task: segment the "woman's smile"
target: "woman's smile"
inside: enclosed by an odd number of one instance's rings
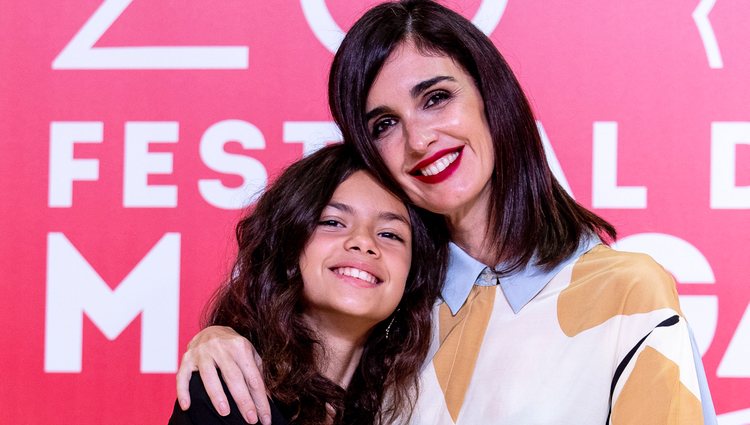
[[[461,154],[463,147],[448,149],[440,151],[417,164],[410,172],[416,178],[426,183],[438,183],[443,181],[453,174],[460,164]]]

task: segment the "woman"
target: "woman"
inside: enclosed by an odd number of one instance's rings
[[[230,279],[217,293],[210,309],[209,324],[230,326],[253,343],[264,366],[264,377],[272,402],[274,423],[315,424],[391,424],[412,409],[419,368],[426,356],[430,341],[430,312],[443,277],[447,242],[430,237],[423,218],[376,182],[348,146],[338,145],[325,148],[289,167],[261,197],[253,210],[237,224],[238,255]],[[193,402],[187,413],[175,406],[170,424],[245,423],[236,410],[227,420],[214,413],[199,377],[196,373],[190,383]]]
[[[615,239],[615,230],[609,223],[577,204],[556,182],[548,166],[531,109],[515,77],[491,41],[463,17],[429,0],[405,0],[372,7],[349,31],[334,59],[329,80],[329,101],[333,117],[374,175],[395,193],[403,193],[419,207],[446,216],[452,241],[448,274],[441,296],[443,303],[434,309],[436,351],[421,373],[422,386],[413,422],[443,424],[492,424],[714,423],[715,417],[700,360],[679,307],[673,278],[647,256],[614,252],[603,244]],[[209,329],[195,338],[181,365],[181,374],[216,360],[221,370],[255,381],[250,390],[258,400],[255,365],[246,365],[253,349],[225,329]],[[255,408],[240,377],[229,386],[244,413]],[[183,394],[185,385],[178,376],[178,394]],[[257,409],[266,412],[261,400]]]

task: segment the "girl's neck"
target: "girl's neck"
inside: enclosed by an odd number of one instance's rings
[[[358,365],[362,355],[365,340],[372,326],[359,325],[357,320],[349,318],[342,320],[340,316],[333,317],[323,314],[318,314],[314,316],[310,315],[305,316],[308,323],[315,332],[322,346],[322,351],[318,357],[318,367],[323,376],[336,383],[343,388],[347,388]]]
[[[347,388],[360,361],[363,350],[363,345],[354,343],[347,339],[339,339],[338,337],[329,335],[328,337],[322,337],[324,340],[325,352],[324,357],[326,361],[320,365],[320,369],[323,375],[343,388]]]

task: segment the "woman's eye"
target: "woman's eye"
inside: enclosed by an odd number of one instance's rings
[[[426,108],[437,105],[451,98],[451,94],[444,90],[440,90],[429,93],[425,105]]]
[[[374,123],[372,130],[372,137],[377,138],[387,131],[390,128],[396,124],[396,120],[390,117],[386,117],[378,120]]]

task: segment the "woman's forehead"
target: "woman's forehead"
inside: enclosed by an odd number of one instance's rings
[[[386,60],[376,76],[368,93],[368,105],[377,99],[383,101],[379,96],[391,94],[381,93],[385,88],[389,91],[395,89],[410,93],[414,87],[424,81],[440,76],[451,77],[455,80],[470,78],[465,70],[451,56],[430,52],[426,53],[419,49],[411,43],[404,43],[392,52]]]

